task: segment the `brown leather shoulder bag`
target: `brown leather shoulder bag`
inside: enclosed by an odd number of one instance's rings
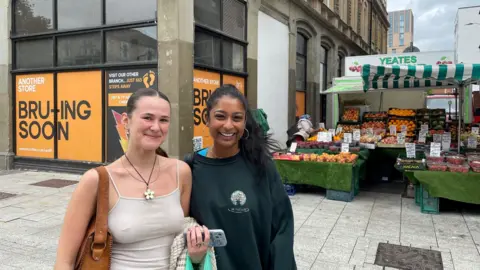
[[[109,178],[105,167],[102,166],[95,168],[99,175],[96,206],[96,212],[90,220],[86,233],[76,259],[74,270],[105,270],[110,268],[111,251],[113,240],[108,228],[109,196]]]

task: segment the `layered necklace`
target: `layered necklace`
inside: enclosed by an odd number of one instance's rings
[[[148,200],[150,200],[154,198],[154,191],[150,190],[149,187],[151,178],[156,164],[157,156],[156,154],[155,157],[155,158],[150,175],[148,179],[148,181],[147,182],[135,167],[126,154],[125,153],[125,157],[126,159],[137,173],[145,184],[146,184],[146,190],[144,193],[145,198]]]

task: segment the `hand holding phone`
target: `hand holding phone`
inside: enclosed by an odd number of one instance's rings
[[[209,247],[223,247],[227,245],[227,240],[224,231],[220,229],[209,229],[210,236]],[[185,232],[184,234],[184,238],[185,244],[187,240],[187,236]],[[203,232],[202,235],[203,239],[205,239],[204,236]]]

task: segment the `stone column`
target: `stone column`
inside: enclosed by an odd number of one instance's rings
[[[255,109],[257,108],[257,101],[258,91],[257,87],[258,83],[257,77],[258,71],[258,15],[261,4],[261,1],[250,1],[247,7],[247,38],[248,42],[247,51],[247,70],[248,74],[247,83],[247,98],[250,108]]]
[[[182,158],[187,153],[192,152],[193,148],[192,140],[193,136],[193,116],[192,112],[193,100],[193,70],[194,60],[193,53],[194,31],[194,5],[192,0],[158,0],[157,4],[158,36],[158,66],[159,90],[166,94],[169,98],[171,102],[171,120],[168,140],[164,143],[163,148],[171,157]]]
[[[12,134],[12,106],[11,108],[12,100],[12,86],[10,70],[11,62],[11,56],[12,50],[9,35],[11,24],[11,0],[0,0],[0,170],[6,170],[11,169],[14,153],[13,155]]]
[[[288,128],[292,126],[292,125],[296,123],[296,63],[296,43],[297,27],[296,23],[294,19],[290,18],[289,21],[289,76],[288,97],[289,103],[288,101],[289,106],[288,113]]]

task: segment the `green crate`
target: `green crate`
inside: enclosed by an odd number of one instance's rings
[[[421,205],[421,211],[422,213],[433,214],[439,214],[439,198],[435,197],[432,197],[429,193],[424,187],[425,186],[421,185],[422,194]]]
[[[419,206],[421,205],[422,197],[422,188],[420,184],[418,184],[414,186],[415,196],[415,203],[418,207]]]
[[[359,176],[355,177],[354,193],[354,196],[357,196],[359,193],[359,177],[357,177]]]

